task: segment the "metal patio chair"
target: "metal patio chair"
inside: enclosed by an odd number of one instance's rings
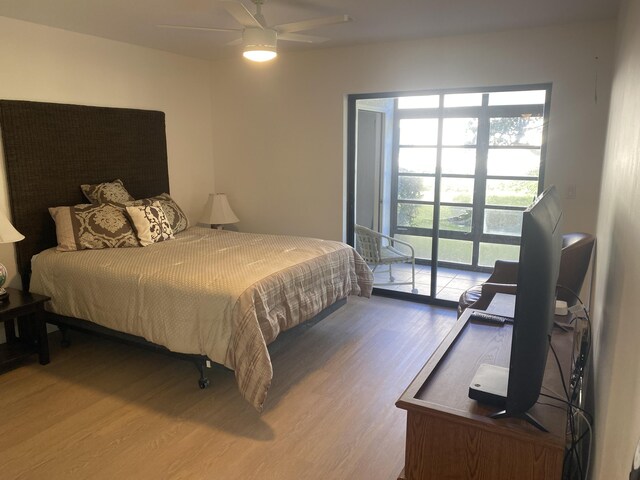
[[[380,233],[359,225],[355,225],[356,241],[356,250],[371,267],[374,274],[378,266],[385,265],[389,267],[389,282],[381,283],[375,281],[374,285],[412,285],[411,293],[419,293],[415,286],[415,252],[413,246],[408,243]],[[411,263],[412,271],[412,280],[409,282],[396,282],[393,274],[392,265],[400,263]]]

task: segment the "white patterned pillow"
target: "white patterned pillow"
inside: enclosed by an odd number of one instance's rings
[[[50,213],[56,224],[56,232],[58,245],[56,250],[63,251],[125,247],[138,247],[139,243],[129,221],[125,215],[123,207],[108,203],[103,203],[98,205],[84,204],[68,207],[57,207],[49,208]]]
[[[108,182],[97,184],[84,184],[80,186],[81,189],[86,198],[93,204],[97,204],[109,202],[119,204],[124,204],[134,200],[134,199],[125,188],[121,179],[117,179],[112,182]]]
[[[126,211],[134,227],[136,234],[141,245],[146,246],[162,241],[174,239],[173,231],[169,223],[162,207],[158,201],[154,201],[151,205],[127,206]]]
[[[183,211],[167,192],[150,198],[127,202],[125,206],[130,206],[151,205],[154,201],[158,201],[163,209],[174,234],[179,233],[189,227],[189,220]]]

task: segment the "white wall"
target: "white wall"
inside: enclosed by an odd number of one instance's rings
[[[216,152],[216,187],[219,192],[226,192],[241,222],[239,226],[242,231],[285,233],[342,239],[344,226],[345,150],[345,96],[350,93],[397,91],[449,87],[468,87],[553,82],[546,182],[556,184],[564,194],[571,183],[577,185],[577,199],[565,201],[565,230],[595,231],[599,183],[606,128],[610,70],[615,24],[607,22],[434,39],[299,52],[283,52],[272,64],[252,65],[238,58],[213,63],[212,78],[214,90],[214,148]],[[594,101],[596,73],[598,77],[598,104]]]
[[[6,18],[0,16],[0,98],[160,110],[165,112],[171,194],[191,218],[195,219],[213,187],[213,155],[211,135],[210,63],[149,49]],[[0,261],[8,267],[12,285],[18,286],[13,245],[0,245]],[[3,158],[0,182],[0,207],[5,213],[9,211]]]
[[[595,368],[597,448],[596,478],[604,480],[628,478],[636,444],[640,437],[640,320],[638,312],[638,294],[640,287],[640,254],[638,248],[640,237],[640,31],[640,0],[630,0],[621,12],[618,33],[619,39],[613,79],[613,89],[599,210],[594,322],[595,330]]]

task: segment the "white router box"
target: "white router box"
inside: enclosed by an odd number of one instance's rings
[[[470,385],[468,394],[469,398],[479,401],[481,403],[497,405],[503,408],[506,400],[508,387],[509,369],[504,367],[488,364],[481,364],[477,370]]]
[[[568,307],[567,302],[559,300],[556,300],[555,305],[555,315],[564,316],[568,315]]]

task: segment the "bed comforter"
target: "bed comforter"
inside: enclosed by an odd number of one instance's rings
[[[342,243],[301,237],[249,234],[192,227],[169,241],[142,248],[127,248],[62,252],[50,249],[34,256],[32,263],[31,292],[51,296],[48,309],[57,314],[88,320],[106,327],[138,336],[176,352],[206,355],[212,360],[234,370],[240,392],[258,411],[262,411],[273,373],[267,346],[283,331],[311,318],[338,300],[350,295],[370,296],[373,278],[367,265],[354,249]]]

